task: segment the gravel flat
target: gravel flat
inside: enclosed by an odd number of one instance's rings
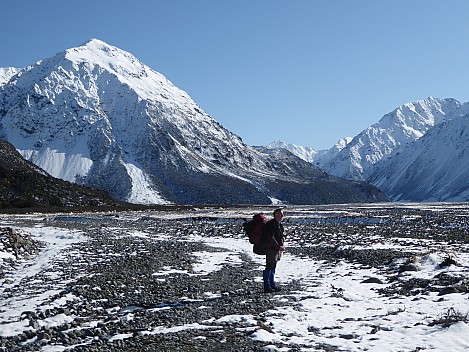
[[[338,351],[344,349],[334,344],[315,343],[305,344],[271,342],[253,337],[261,331],[269,333],[272,327],[268,322],[274,308],[298,306],[307,283],[293,279],[283,280],[281,294],[263,294],[261,288],[262,258],[244,250],[211,245],[211,241],[228,238],[250,249],[240,224],[258,209],[230,210],[201,209],[192,213],[159,212],[59,214],[2,217],[3,229],[10,227],[26,234],[32,232],[34,240],[30,247],[15,254],[18,260],[7,260],[2,267],[0,298],[3,303],[0,316],[0,351],[262,351],[274,348],[293,351],[298,350]],[[412,270],[412,258],[446,246],[448,265],[459,264],[451,261],[451,250],[467,253],[469,246],[469,225],[467,208],[464,204],[451,210],[437,212],[415,207],[350,207],[294,208],[287,210],[288,252],[290,256],[335,265],[340,262],[352,263],[363,268],[374,268],[382,273],[381,279],[371,277],[369,282],[386,280],[387,284],[378,289],[381,297],[439,294],[446,290],[456,290],[460,294],[467,294],[467,278],[456,275],[441,274],[428,279],[417,278],[397,279],[404,270]],[[226,255],[216,269],[204,271],[204,258]],[[374,247],[372,243],[380,243],[387,238],[399,245],[399,249]],[[40,232],[61,234],[53,241],[37,242]]]

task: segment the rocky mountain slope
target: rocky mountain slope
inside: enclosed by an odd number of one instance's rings
[[[119,203],[110,198],[105,192],[91,189],[58,179],[52,177],[42,170],[33,164],[23,159],[12,145],[4,141],[0,140],[0,209],[12,208],[53,207],[80,207],[103,206],[117,206]]]
[[[3,84],[0,91],[0,136],[13,144],[23,156],[55,177],[105,190],[115,198],[135,203],[152,204],[176,203],[183,204],[266,204],[279,201],[297,204],[359,202],[379,201],[387,199],[377,188],[360,182],[342,180],[328,175],[291,154],[278,159],[245,145],[240,138],[224,128],[207,114],[184,92],[176,87],[159,73],[141,63],[131,54],[98,40],[94,39],[78,47],[69,49],[20,71]]]

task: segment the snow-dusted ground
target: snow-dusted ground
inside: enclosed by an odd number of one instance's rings
[[[199,341],[219,332],[230,323],[236,331],[272,350],[331,351],[464,351],[469,349],[469,280],[469,206],[465,204],[388,204],[384,205],[309,207],[287,209],[286,231],[289,239],[287,251],[278,264],[278,279],[285,289],[281,294],[261,294],[261,272],[265,258],[253,254],[251,246],[241,232],[240,221],[252,215],[256,209],[200,209],[195,211],[132,213],[120,214],[121,229],[101,224],[101,230],[111,236],[122,236],[122,228],[129,228],[125,235],[137,240],[174,240],[191,243],[205,244],[214,250],[192,251],[193,263],[191,269],[177,268],[170,265],[163,266],[151,275],[161,285],[178,276],[206,280],[226,265],[240,269],[248,258],[252,266],[252,283],[260,289],[246,295],[264,295],[272,305],[261,314],[247,311],[242,314],[227,314],[185,323],[154,323],[141,333],[146,336],[195,332]],[[63,281],[52,280],[49,288],[42,281],[36,290],[16,290],[24,280],[38,280],[37,275],[42,273],[44,280],[64,277],[55,264],[63,256],[80,258],[83,254],[71,249],[73,244],[88,240],[86,234],[72,228],[56,227],[52,216],[30,215],[27,224],[24,216],[0,216],[0,227],[10,226],[31,234],[47,244],[38,256],[19,263],[16,271],[7,274],[1,280],[0,337],[8,338],[29,331],[72,323],[79,316],[66,311],[37,321],[33,327],[24,312],[64,307],[71,301],[83,299],[69,292],[65,294],[63,288],[79,279],[75,276]],[[178,303],[199,302],[199,309],[211,309],[210,302],[233,293],[208,290],[194,297],[181,292]],[[170,232],[157,227],[138,230],[127,224],[152,220],[171,221],[174,225]],[[369,266],[366,256],[393,250],[392,262]],[[121,321],[136,320],[135,311],[142,308],[129,306],[107,311],[110,316],[118,311]],[[112,342],[130,340],[136,335],[131,332],[120,332],[106,338]],[[180,305],[161,305],[146,309],[152,314],[180,309]],[[63,351],[70,347],[56,342],[41,345],[42,351]],[[439,265],[448,257],[458,264],[443,267]],[[416,271],[401,271],[405,263],[411,263]],[[105,318],[88,322],[87,327],[98,326]],[[323,258],[314,251],[327,250]],[[0,260],[9,254],[0,251]],[[453,293],[442,294],[449,286]],[[99,218],[99,214],[88,214],[92,218]],[[363,283],[371,277],[375,283]],[[242,288],[244,283],[238,281],[237,286]],[[192,220],[189,227],[184,220]],[[235,224],[228,230],[226,224]]]
[[[13,336],[29,329],[28,321],[19,319],[19,313],[27,311],[33,311],[41,306],[45,309],[50,308],[43,302],[48,302],[52,297],[60,292],[67,283],[65,280],[60,284],[45,290],[40,286],[35,290],[30,290],[12,295],[8,294],[15,288],[19,288],[25,280],[29,282],[39,274],[46,272],[44,280],[51,279],[59,275],[52,265],[52,261],[63,254],[63,250],[72,244],[84,239],[85,238],[76,231],[71,230],[66,232],[62,229],[51,227],[25,227],[21,226],[21,232],[27,232],[45,244],[45,247],[40,254],[29,260],[19,262],[17,269],[12,273],[7,273],[6,277],[0,280],[2,285],[0,292],[2,300],[2,308],[0,312],[0,336]],[[41,324],[46,325],[51,324],[56,325],[61,322],[57,320],[67,321],[71,318],[62,315],[52,320],[42,322]],[[59,306],[65,303],[61,300],[52,303],[52,306]],[[8,253],[2,250],[0,257],[6,257]],[[11,222],[7,221],[6,224],[11,227]]]

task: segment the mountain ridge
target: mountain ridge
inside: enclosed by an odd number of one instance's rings
[[[469,114],[441,122],[431,129],[419,139],[407,145],[388,160],[378,163],[369,180],[382,189],[396,201],[454,201],[469,200],[469,171],[467,167],[469,163],[469,155],[467,151],[469,143]]]
[[[370,126],[353,138],[351,142],[334,158],[322,165],[325,171],[340,177],[357,180],[367,180],[375,163],[392,153],[395,149],[414,141],[422,136],[435,125],[457,114],[463,114],[468,107],[454,99],[438,99],[431,97],[402,105],[390,113],[383,116],[380,121]]]

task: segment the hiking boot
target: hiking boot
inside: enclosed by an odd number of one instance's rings
[[[268,277],[269,285],[274,292],[278,292],[281,291],[281,288],[276,285],[275,280],[275,270],[271,270]]]
[[[263,273],[263,283],[264,293],[269,293],[273,292],[270,285],[270,277],[271,273],[270,270],[264,270]]]

